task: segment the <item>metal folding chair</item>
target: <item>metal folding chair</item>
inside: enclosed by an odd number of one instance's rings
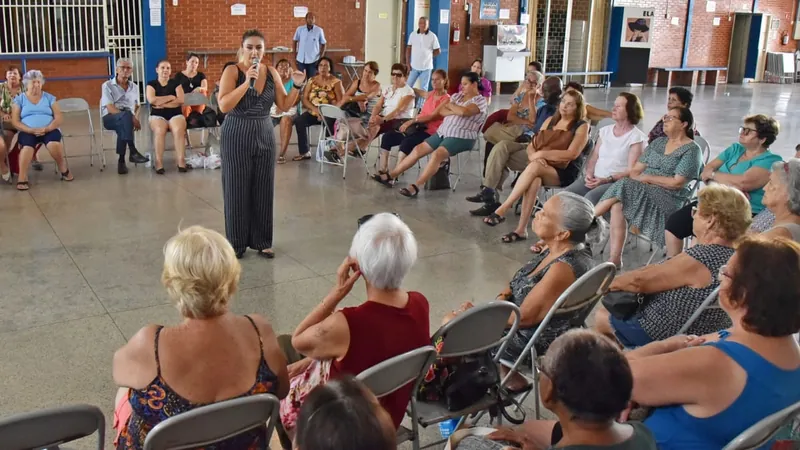
[[[343,110],[336,106],[323,104],[318,107],[322,118],[316,153],[316,159],[320,164],[320,173],[323,173],[325,164],[343,167],[343,179],[346,178],[347,162],[349,158],[359,158],[363,163],[366,175],[368,175],[368,167],[366,159],[366,151],[361,149],[350,125],[346,114]],[[342,163],[328,161],[323,154],[327,149],[329,143],[333,143],[332,151],[336,151],[336,145],[343,145],[345,152]],[[338,139],[333,130],[329,128],[326,118],[336,120],[339,127],[344,127],[345,131],[345,135],[344,139]],[[356,152],[359,156],[354,157],[350,155],[347,149],[349,143],[353,142]],[[326,137],[326,132],[330,136]]]
[[[203,153],[208,156],[208,148],[210,145],[210,135],[214,135],[218,140],[219,138],[218,133],[219,127],[215,125],[214,127],[191,128],[191,129],[187,127],[186,134],[187,144],[188,142],[187,150],[192,150],[194,147],[191,141],[191,135],[190,131],[197,130],[208,134],[204,147],[205,151]],[[184,101],[183,106],[198,106],[203,105],[207,108],[213,108],[208,97],[200,93],[189,93],[184,95]]]
[[[90,166],[93,166],[95,155],[99,158],[102,164],[101,171],[106,167],[106,162],[104,152],[98,147],[96,137],[95,130],[91,114],[91,109],[87,101],[81,98],[67,98],[56,101],[63,114],[78,113],[85,113],[88,121],[88,132],[85,134],[75,134],[62,132],[62,144],[64,148],[64,155],[66,159],[67,149],[66,138],[83,137],[89,137],[90,141]]]
[[[30,412],[0,419],[0,441],[3,449],[58,449],[60,444],[67,443],[97,433],[97,450],[103,450],[105,442],[105,419],[102,411],[97,407],[90,405],[75,405]]]
[[[772,440],[782,427],[792,422],[800,413],[800,402],[798,402],[761,420],[744,431],[724,447],[723,450],[754,450],[760,448]]]
[[[263,427],[265,443],[270,441],[279,413],[279,400],[271,394],[259,394],[214,403],[171,417],[155,426],[146,437],[143,450],[180,450],[204,446],[220,442],[256,428]]]
[[[700,136],[695,136],[694,140],[697,145],[701,148],[702,156],[704,165],[708,164],[710,157],[710,145],[706,139]]]
[[[596,142],[599,134],[600,129],[606,126],[613,125],[617,122],[610,118],[603,118],[592,128],[590,136],[592,140]]]
[[[502,364],[510,370],[502,382],[506,383],[515,372],[533,381],[533,388],[522,396],[521,403],[532,390],[535,397],[535,411],[536,419],[540,419],[539,382],[540,376],[539,371],[535,343],[547,327],[549,323],[555,315],[570,314],[574,315],[571,321],[575,327],[585,327],[585,321],[597,303],[607,291],[616,274],[616,268],[613,263],[605,262],[593,268],[578,279],[560,295],[541,322],[537,325],[536,330],[529,340],[521,354],[515,361],[501,360]],[[520,370],[528,354],[531,358],[531,373],[525,373]]]
[[[694,323],[701,315],[705,311],[710,308],[715,308],[712,305],[718,298],[720,287],[716,287],[698,307],[690,317],[684,324],[678,332],[677,334],[685,334]]]
[[[467,152],[466,163],[462,160],[461,156],[463,152],[458,154],[455,156],[458,172],[456,173],[451,172],[450,176],[456,175],[456,178],[451,188],[454,193],[459,182],[463,173],[464,164],[469,164],[469,162],[473,153],[477,153],[479,157],[478,176],[481,177],[483,169],[483,159],[480,157],[481,149],[480,141],[483,134],[479,131],[472,148]],[[488,120],[488,114],[487,116],[479,129],[482,130],[485,125],[486,120]],[[451,168],[452,166],[452,158],[451,156]]]
[[[356,378],[363,382],[378,398],[384,397],[413,382],[412,396],[416,393],[430,366],[436,360],[437,354],[436,349],[432,346],[425,346],[411,351],[382,362],[360,373]],[[418,423],[412,420],[412,431],[401,426],[397,434],[397,444],[410,440],[414,441],[414,448],[418,450]]]

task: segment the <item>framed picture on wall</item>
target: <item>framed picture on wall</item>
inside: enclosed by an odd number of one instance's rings
[[[644,8],[624,7],[623,22],[621,41],[621,47],[636,48],[651,48],[652,32],[651,34],[655,12],[654,8]]]
[[[499,0],[480,0],[480,9],[479,18],[482,20],[499,20]]]

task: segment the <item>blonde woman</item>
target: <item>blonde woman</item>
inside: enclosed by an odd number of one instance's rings
[[[147,435],[157,424],[170,417],[209,404],[229,399],[269,392],[281,398],[286,397],[289,387],[285,356],[280,349],[270,324],[260,315],[235,315],[229,311],[230,300],[237,290],[241,268],[232,247],[220,233],[198,226],[194,226],[180,232],[169,240],[164,249],[164,267],[161,281],[183,320],[177,326],[146,325],[113,355],[113,378],[120,389],[116,397],[114,426],[117,431],[117,449],[141,449]],[[253,430],[225,441],[226,448],[264,448],[263,432]]]

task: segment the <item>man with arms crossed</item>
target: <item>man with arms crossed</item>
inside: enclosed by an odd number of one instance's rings
[[[308,12],[306,16],[306,25],[298,27],[294,35],[294,51],[296,54],[297,70],[306,72],[306,79],[309,80],[317,74],[317,65],[319,61],[325,54],[326,46],[327,42],[322,28],[314,25],[316,18],[314,13]]]
[[[429,20],[425,17],[420,17],[417,30],[409,36],[408,44],[406,48],[406,65],[411,67],[407,82],[410,87],[414,88],[418,77],[421,85],[420,89],[424,91],[429,91],[430,82],[433,68],[433,57],[440,55],[440,45],[437,37],[429,28]],[[421,108],[421,101],[425,100],[420,98],[417,106]]]

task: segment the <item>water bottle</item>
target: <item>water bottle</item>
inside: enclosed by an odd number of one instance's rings
[[[152,152],[147,152],[146,155],[148,158],[147,162],[145,163],[145,167],[147,168],[151,168],[153,163],[153,157],[154,157]]]

